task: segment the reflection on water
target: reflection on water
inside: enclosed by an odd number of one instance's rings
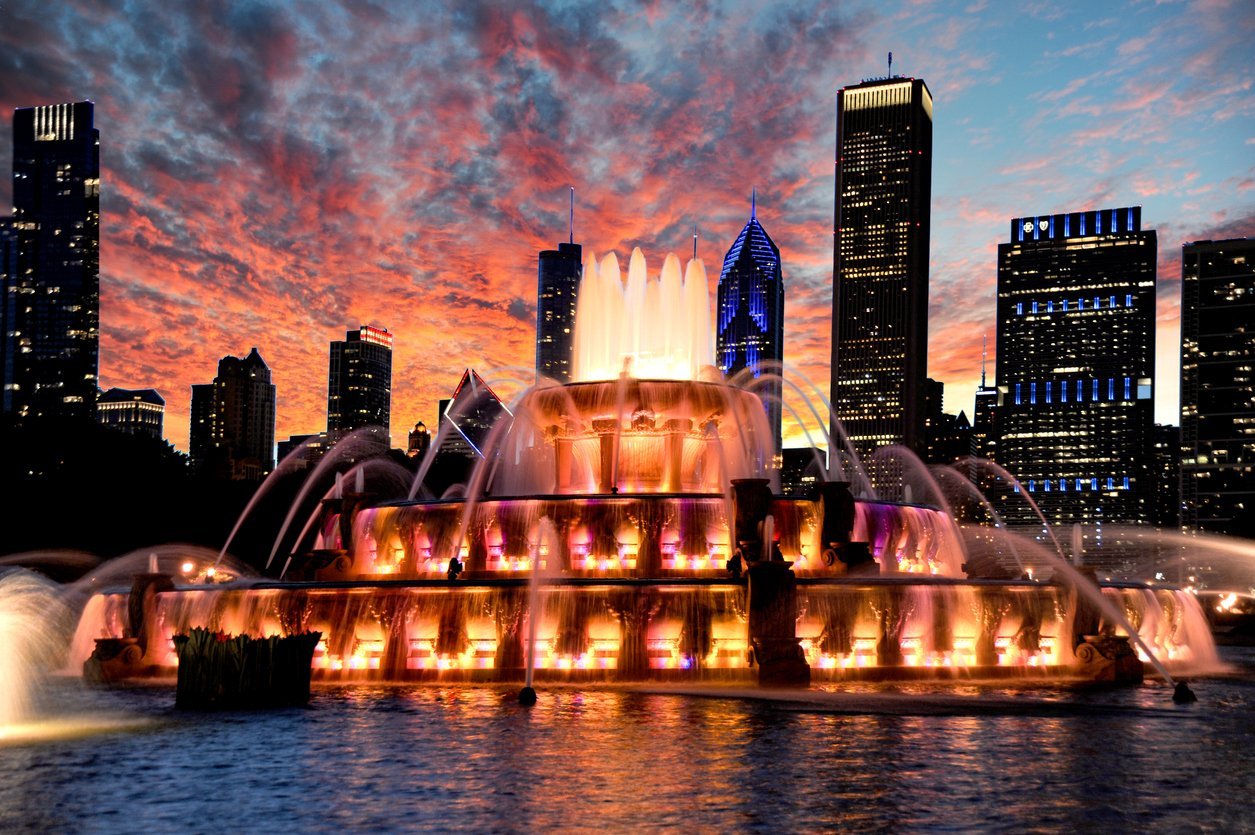
[[[344,686],[316,689],[311,708],[236,714],[175,714],[169,686],[94,692],[99,708],[153,720],[150,729],[0,749],[0,828],[147,830],[242,828],[309,831],[457,827],[480,831],[652,827],[722,830],[796,830],[888,828],[1121,829],[1219,827],[1245,820],[1250,774],[1255,773],[1255,652],[1228,650],[1245,672],[1239,677],[1199,682],[1197,706],[1173,707],[1162,684],[1117,690],[955,685],[871,685],[746,698],[627,689],[548,688],[532,710],[518,707],[514,687]]]

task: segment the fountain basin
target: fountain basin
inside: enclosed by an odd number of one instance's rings
[[[172,676],[177,667],[171,636],[195,627],[260,636],[315,630],[323,633],[311,661],[316,680],[523,681],[529,582],[521,578],[485,578],[473,581],[423,580],[255,583],[250,585],[183,588],[158,595],[157,610],[165,643],[154,672]],[[815,681],[1088,676],[1083,637],[1072,635],[1069,588],[1051,583],[982,581],[898,576],[873,578],[797,577],[796,639]],[[539,589],[536,638],[537,680],[756,680],[757,670],[750,665],[747,585],[718,578],[568,578],[549,580]],[[1112,583],[1102,592],[1132,618],[1144,640],[1180,670],[1207,653],[1193,627],[1204,618],[1191,594],[1177,589]],[[130,593],[120,590],[104,594],[90,624],[85,620],[79,630],[106,631],[123,617]]]

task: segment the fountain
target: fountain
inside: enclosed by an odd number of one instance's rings
[[[79,626],[79,655],[91,642],[136,640],[145,629],[144,668],[170,674],[177,664],[172,639],[195,628],[259,637],[321,632],[312,663],[316,678],[510,681],[527,684],[520,700],[534,699],[533,680],[727,680],[789,685],[862,678],[979,678],[1021,675],[1141,679],[1141,660],[1159,663],[1161,673],[1215,662],[1215,651],[1195,597],[1179,588],[1125,581],[1097,585],[1038,542],[1012,542],[1006,529],[982,526],[970,534],[944,510],[931,505],[875,500],[850,453],[829,471],[850,476],[822,484],[807,498],[782,497],[772,461],[772,437],[760,399],[711,368],[709,292],[703,264],[668,256],[656,279],[636,249],[623,279],[616,256],[587,260],[578,301],[574,382],[561,386],[545,380],[523,391],[491,434],[466,491],[455,499],[416,500],[422,484],[405,485],[394,501],[380,501],[359,468],[356,490],[331,489],[284,559],[270,554],[275,577],[208,583],[153,576],[145,588],[103,590],[90,602]],[[990,550],[1009,549],[1025,576],[969,577],[969,539]],[[910,490],[944,505],[935,481]]]

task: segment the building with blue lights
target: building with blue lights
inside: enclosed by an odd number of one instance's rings
[[[757,378],[768,375],[756,392],[764,402],[777,456],[781,453],[782,422],[780,364],[783,360],[784,292],[779,250],[757,219],[755,201],[751,205],[751,216],[725,257],[717,289],[716,362],[725,375],[731,377],[747,369]]]
[[[833,411],[861,458],[886,445],[904,445],[923,455],[925,444],[925,404],[932,143],[932,97],[924,80],[895,76],[863,82],[838,91],[835,195],[831,389]],[[895,472],[868,473],[884,489],[898,481]]]
[[[997,315],[997,462],[1014,475],[1051,524],[1148,523],[1151,513],[1155,336],[1157,235],[1154,230],[1142,230],[1140,206],[1013,219],[1009,241],[998,246]],[[1004,519],[1011,525],[1039,525],[1025,498],[1010,491],[1002,497]]]

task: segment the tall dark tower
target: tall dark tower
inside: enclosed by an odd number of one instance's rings
[[[924,441],[924,409],[927,356],[928,273],[932,150],[932,97],[924,80],[900,77],[869,80],[840,90],[837,100],[836,199],[834,235],[833,309],[831,398],[835,417],[841,421],[860,457],[888,444],[902,444],[922,454]]]
[[[1182,249],[1181,349],[1181,522],[1185,529],[1255,538],[1255,452],[1251,434],[1255,425],[1255,373],[1251,373],[1255,352],[1255,238],[1188,243]]]
[[[756,200],[752,200],[750,218],[725,256],[717,290],[716,362],[728,377],[748,368],[758,378],[763,372],[779,375],[783,354],[784,298],[781,261],[778,248],[756,218]],[[781,407],[782,385],[777,375],[759,392],[763,399],[775,445],[775,455],[781,455],[782,411]]]
[[[538,377],[546,377],[562,383],[570,382],[573,365],[573,353],[576,304],[579,285],[582,275],[582,247],[573,243],[573,211],[574,189],[572,189],[571,219],[568,243],[559,243],[557,250],[548,250],[539,252],[536,342],[536,370]]]
[[[17,273],[16,263],[18,246],[16,231],[11,217],[0,217],[0,413],[9,414],[13,412],[11,383],[15,382],[14,371],[19,331],[15,321],[18,297],[15,284]]]
[[[355,331],[348,331],[344,341],[333,341],[330,346],[328,394],[328,434],[330,442],[334,443],[353,430],[370,427],[377,432],[381,446],[389,446],[393,335],[385,329],[364,325]]]
[[[204,474],[225,480],[259,481],[274,469],[276,388],[272,383],[270,370],[254,347],[245,359],[227,355],[219,361],[217,375],[212,384],[192,385],[189,449],[193,468]]]
[[[1147,523],[1150,515],[1150,453],[1153,443],[1153,384],[1155,357],[1156,232],[1141,229],[1140,207],[1018,218],[1012,221],[1010,241],[998,246],[997,315],[998,463],[1018,479],[1051,524]],[[1011,525],[1039,525],[1023,497],[1008,496],[1002,517]]]
[[[13,118],[13,270],[4,272],[4,305],[0,310],[0,332],[5,333],[3,365],[4,408],[22,420],[49,418],[84,420],[93,418],[97,391],[99,342],[99,134],[93,125],[94,107],[91,101],[16,109]]]
[[[996,411],[998,395],[996,387],[987,386],[985,341],[982,337],[982,359],[980,384],[975,393],[974,415],[972,434],[971,454],[977,458],[996,461],[995,434]]]

